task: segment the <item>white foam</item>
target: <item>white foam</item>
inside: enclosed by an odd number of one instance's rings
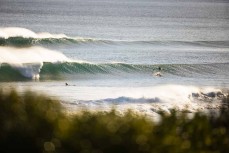
[[[37,36],[37,38],[70,38],[64,34],[51,34],[47,32],[41,32],[43,33],[38,33]]]
[[[200,111],[204,112],[209,110],[219,110],[221,104],[221,100],[216,97],[209,100],[202,97],[204,99],[199,99],[191,98],[192,93],[200,93],[205,91],[212,92],[216,92],[221,90],[214,88],[203,88],[195,86],[178,85],[172,84],[170,85],[162,85],[151,87],[88,87],[70,86],[66,87],[66,90],[62,91],[62,95],[56,94],[61,89],[51,88],[49,93],[51,93],[62,99],[70,110],[78,112],[78,110],[85,109],[95,111],[108,111],[113,108],[114,108],[120,112],[124,112],[130,109],[137,112],[152,116],[156,114],[161,111],[168,113],[170,113],[172,108],[179,111],[190,113]],[[44,91],[45,89],[39,90]]]
[[[13,27],[1,28],[0,26],[0,38],[4,38],[6,39],[10,37],[19,37],[28,38],[41,39],[45,39],[50,38],[59,39],[63,38],[70,39],[80,42],[95,41],[97,40],[92,38],[74,37],[70,37],[64,34],[52,34],[48,32],[44,32],[36,33],[28,29],[19,27]]]
[[[32,31],[29,30],[24,28],[14,27],[11,27],[7,28],[0,28],[0,37],[7,38],[12,37],[19,36],[27,38],[31,37],[32,38],[36,38],[37,36],[37,34]]]
[[[60,62],[70,62],[71,60],[61,53],[56,51],[47,49],[40,47],[17,48],[12,47],[0,47],[0,64],[3,63],[7,63],[11,65],[14,68],[19,70],[23,76],[30,78],[34,78],[38,79],[40,70],[43,65],[44,62],[49,62],[53,63]]]
[[[0,63],[9,63],[15,64],[28,63],[32,63],[51,62],[59,62],[70,61],[70,59],[68,58],[63,54],[57,51],[51,50],[42,47],[38,47],[34,46],[36,47],[21,48],[7,47],[0,47],[0,53],[1,51],[0,58],[1,59]]]
[[[37,80],[41,77],[39,75],[40,71],[41,67],[42,69],[43,63],[31,63],[29,64],[12,65],[10,65],[14,68],[18,70],[19,70],[20,73],[24,76],[28,78],[34,79]]]
[[[41,38],[39,39],[44,38],[69,38],[64,34],[51,34],[47,32],[37,33],[34,32],[28,29],[17,27],[8,27],[6,28],[0,28],[0,37],[7,39],[7,38],[12,37],[16,37],[33,38]]]

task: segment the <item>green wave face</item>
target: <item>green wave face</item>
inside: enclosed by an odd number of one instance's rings
[[[82,63],[71,63],[65,62],[67,63],[44,63],[42,68],[40,70],[40,79],[44,80],[49,79],[63,79],[68,76],[72,76],[72,77],[80,75],[89,76],[97,75],[97,74],[114,76],[123,75],[121,76],[130,75],[148,75],[150,76],[155,73],[160,71],[166,78],[167,76],[174,77],[201,77],[218,76],[222,75],[223,76],[228,76],[229,65],[228,63],[222,64],[187,64],[155,65],[141,65],[135,64],[113,63],[98,64]],[[0,68],[0,81],[17,80],[21,80],[32,79],[26,77],[22,75],[18,69],[14,68],[7,64],[2,64]]]
[[[88,38],[89,39],[85,38],[86,39],[77,38],[79,39],[75,38],[64,37],[60,38],[27,38],[18,36],[18,37],[0,38],[0,46],[8,46],[23,47],[27,47],[35,45],[40,45],[57,44],[71,44],[86,43],[95,42],[97,41],[92,39]]]
[[[3,64],[1,65],[0,66],[0,81],[20,81],[29,80],[29,79],[23,76],[20,72],[20,71],[17,70],[11,67],[11,66],[7,64]]]
[[[65,62],[67,63],[59,63],[55,64],[51,63],[45,63],[41,70],[41,74],[44,73],[44,74],[55,73],[66,73],[70,74],[75,73],[106,73],[125,72],[129,73],[138,72],[150,72],[159,71],[159,67],[162,69],[160,70],[168,73],[175,74],[180,71],[189,71],[195,73],[211,73],[212,70],[220,70],[220,67],[228,67],[229,63],[201,64],[173,64],[153,65],[147,65],[135,64],[115,63],[94,64],[88,63],[71,63]]]
[[[122,75],[128,74],[132,74],[134,75],[139,74],[143,75],[146,74],[146,75],[155,73],[160,71],[160,72],[169,76],[192,77],[200,76],[205,77],[211,76],[214,75],[216,76],[221,75],[227,75],[229,68],[229,64],[225,63],[226,64],[175,64],[153,65],[144,65],[132,64],[116,63],[100,64],[78,63],[67,63],[57,64],[45,63],[41,70],[41,77],[45,75],[48,76],[52,75],[56,75],[73,74],[71,75],[78,74],[90,75],[97,74],[108,74],[113,75],[124,74]]]
[[[28,38],[20,36],[13,36],[15,37],[4,38],[0,37],[0,46],[8,46],[23,47],[27,47],[35,45],[48,45],[55,44],[53,45],[60,44],[86,44],[90,43],[103,44],[117,44],[115,43],[124,44],[141,44],[164,45],[188,45],[195,46],[222,47],[220,48],[224,47],[228,48],[229,46],[229,41],[196,41],[192,42],[184,41],[118,41],[106,40],[87,38],[82,38],[66,37],[54,38],[56,37],[40,38],[36,38],[30,37]]]

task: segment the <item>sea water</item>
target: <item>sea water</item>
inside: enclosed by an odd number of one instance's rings
[[[79,109],[100,110],[109,110],[114,107],[122,112],[129,109],[151,115],[160,110],[169,112],[171,108],[193,112],[209,108],[214,109],[220,107],[221,93],[226,94],[229,86],[229,4],[227,0],[119,0],[71,0],[67,1],[61,0],[0,0],[0,85],[3,90],[14,88],[23,93],[26,89],[47,94],[51,97],[60,99],[63,104],[69,110],[74,112]]]

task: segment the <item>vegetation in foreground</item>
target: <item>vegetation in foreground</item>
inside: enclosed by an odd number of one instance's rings
[[[50,98],[30,92],[20,95],[14,90],[7,94],[0,92],[0,153],[20,152],[27,153],[43,153],[47,152],[52,153],[149,153],[184,153],[182,152],[190,153],[194,152],[211,153],[229,152],[229,111],[226,104],[217,116],[197,113],[192,118],[188,118],[186,114],[172,111],[170,115],[161,113],[161,121],[157,123],[142,116],[137,115],[131,112],[127,112],[124,116],[117,115],[115,111],[92,113],[86,111],[82,113],[70,116],[65,113],[59,101],[51,100]],[[222,104],[229,103],[228,96],[224,99]]]

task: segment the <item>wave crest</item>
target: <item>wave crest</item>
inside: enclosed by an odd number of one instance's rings
[[[226,69],[229,69],[229,64],[226,63],[222,64],[198,64],[190,65],[186,64],[156,65],[144,65],[134,64],[116,63],[112,63],[96,64],[90,63],[68,62],[59,62],[55,63],[49,62],[43,62],[41,63],[30,63],[18,65],[12,65],[10,66],[17,70],[25,77],[30,78],[39,78],[39,74],[41,77],[41,79],[51,79],[68,78],[68,76],[75,77],[77,78],[80,74],[81,75],[87,76],[100,75],[121,76],[132,75],[136,77],[136,75],[145,75],[155,77],[154,74],[159,71],[158,67],[162,67],[160,71],[162,77],[174,77],[172,76],[179,77],[194,77],[209,78],[209,74],[212,77],[217,76],[215,77],[222,76],[226,75],[227,71],[223,71]],[[5,70],[0,71],[0,75],[4,75],[4,73],[16,73],[15,70],[12,71],[8,64],[3,64],[0,68]],[[16,78],[11,78],[14,79]]]
[[[37,33],[34,32],[30,30],[23,28],[14,27],[11,27],[7,28],[0,28],[0,45],[3,46],[16,46],[23,47],[36,45],[43,44],[55,44],[62,43],[60,44],[72,43],[91,42],[96,40],[91,38],[71,37],[66,36],[68,35],[62,34],[52,34],[47,32]]]
[[[0,28],[0,37],[7,39],[8,38],[13,37],[30,38],[66,38],[68,37],[64,34],[51,34],[47,32],[37,33],[34,32],[30,30],[25,28],[15,27],[8,27],[6,28]]]
[[[65,55],[59,52],[52,50],[47,49],[40,47],[19,48],[7,47],[0,47],[0,53],[1,51],[0,58],[0,64],[3,63],[8,63],[6,64],[0,65],[0,74],[1,76],[5,76],[7,74],[14,74],[20,78],[22,77],[17,75],[19,71],[22,76],[23,76],[27,78],[34,78],[38,79],[39,77],[40,70],[43,65],[44,62],[49,62],[54,63],[70,61]],[[11,78],[11,75],[7,77]],[[14,76],[13,79],[15,79]],[[8,67],[10,66],[11,68]],[[14,70],[11,69],[13,68]]]
[[[6,28],[0,28],[0,46],[9,46],[24,47],[36,45],[41,45],[62,44],[79,44],[84,43],[82,44],[88,43],[109,44],[128,44],[135,45],[137,44],[144,45],[165,46],[190,46],[211,47],[222,48],[220,49],[226,48],[226,50],[229,46],[229,41],[169,41],[147,40],[148,41],[140,40],[128,40],[130,41],[124,40],[114,40],[98,39],[90,38],[74,37],[70,37],[64,34],[53,34],[46,32],[36,33],[28,29],[16,27],[10,27]]]

